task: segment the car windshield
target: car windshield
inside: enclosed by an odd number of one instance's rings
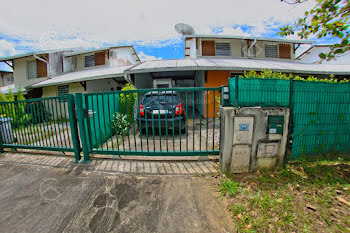
[[[160,94],[162,95],[154,94],[153,96],[149,95],[145,96],[143,102],[145,105],[158,104],[158,103],[163,104],[170,104],[174,103],[174,104],[178,102],[178,96],[177,94],[173,94],[173,96],[170,92],[170,94]]]

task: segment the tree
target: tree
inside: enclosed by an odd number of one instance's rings
[[[315,35],[319,38],[324,38],[330,36],[338,38],[338,42],[332,45],[331,46],[331,50],[328,54],[322,53],[318,56],[323,60],[333,60],[340,55],[346,53],[350,50],[349,37],[349,26],[350,5],[349,0],[316,0],[316,6],[312,9],[305,12],[305,16],[301,18],[293,25],[288,25],[280,29],[279,35],[284,36],[291,35],[296,33],[302,39],[307,39],[311,35]],[[300,4],[308,0],[280,0],[283,2],[290,4]]]

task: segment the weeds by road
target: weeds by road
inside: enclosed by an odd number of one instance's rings
[[[258,171],[253,174],[228,175],[229,178],[222,179],[220,185],[220,192],[228,198],[230,208],[237,232],[350,232],[350,161],[342,158],[330,159],[326,159],[298,160],[287,165],[285,169],[281,169],[272,171]]]

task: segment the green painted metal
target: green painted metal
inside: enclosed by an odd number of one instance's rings
[[[67,96],[68,108],[70,123],[70,130],[73,146],[74,146],[75,160],[76,163],[80,161],[81,159],[80,153],[81,151],[81,147],[79,137],[78,127],[76,114],[75,107],[75,100],[74,95],[70,94]]]
[[[0,113],[6,117],[11,119],[12,132],[13,138],[10,132],[4,132],[2,136],[6,139],[3,144],[3,148],[20,148],[44,150],[65,151],[74,151],[73,144],[70,142],[68,134],[70,134],[67,124],[68,119],[64,120],[60,118],[63,114],[60,108],[63,107],[58,104],[63,97],[52,97],[48,98],[44,98],[7,102],[0,102]]]
[[[85,114],[86,109],[84,109],[83,102],[83,97],[81,93],[77,93],[76,95],[75,93],[76,111],[79,128],[79,132],[82,148],[84,158],[82,162],[83,163],[87,163],[91,162],[90,156],[89,153],[89,147],[87,135],[86,122],[85,124],[86,118],[86,112]]]
[[[335,153],[350,153],[350,83],[344,83],[307,82],[303,81],[271,79],[245,78],[237,78],[229,79],[230,93],[230,103],[235,106],[244,107],[248,106],[277,107],[289,107],[291,112],[289,122],[289,132],[288,141],[292,141],[291,159],[295,159],[312,154]]]
[[[209,111],[217,110],[215,97],[221,93],[221,88],[161,88],[163,89],[134,90],[84,94],[86,102],[84,111],[91,110],[95,113],[88,120],[90,123],[84,131],[91,135],[88,139],[90,153],[96,153],[122,155],[161,155],[165,156],[170,155],[216,155],[219,151],[217,139],[214,134],[219,134],[220,130],[215,124],[220,119],[210,119]],[[112,129],[111,119],[114,113],[119,114],[128,119],[133,119],[125,127],[120,121],[118,126],[123,126],[124,130],[118,131]],[[139,106],[143,103],[146,92],[150,99],[150,104],[145,107],[145,114],[141,117],[139,114]],[[209,93],[213,93],[213,102],[209,97]],[[117,96],[117,98],[106,98],[106,96]],[[192,118],[192,129],[188,121]],[[129,100],[122,103],[122,97]],[[174,114],[177,107],[179,113]],[[216,112],[213,116],[218,117]],[[204,94],[208,95],[204,99]],[[190,143],[190,138],[194,141]],[[163,96],[159,95],[163,92]],[[80,101],[76,98],[76,102]],[[188,101],[192,99],[192,103]]]

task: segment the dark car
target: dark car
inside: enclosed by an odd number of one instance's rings
[[[145,132],[145,129],[148,128],[148,133],[152,135],[152,127],[159,132],[159,126],[163,130],[173,130],[177,132],[185,130],[185,125],[186,113],[184,107],[184,103],[179,92],[173,91],[154,91],[145,93],[140,105],[139,104],[138,119],[139,129]]]

